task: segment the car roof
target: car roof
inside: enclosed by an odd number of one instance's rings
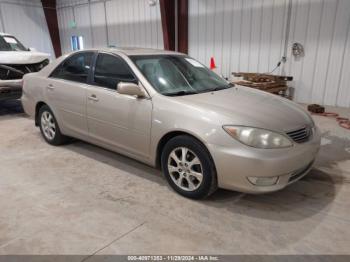
[[[83,51],[97,51],[115,53],[115,54],[122,53],[128,56],[139,55],[185,55],[182,53],[172,51],[156,49],[148,48],[127,47],[113,48],[115,47],[111,48],[91,49],[87,49]]]

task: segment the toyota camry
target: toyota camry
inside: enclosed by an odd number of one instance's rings
[[[301,106],[284,98],[246,87],[235,86],[216,74],[194,59],[184,54],[161,50],[126,48],[121,49],[87,50],[75,52],[61,57],[36,73],[32,73],[24,75],[22,102],[25,112],[32,116],[47,143],[54,145],[60,145],[67,142],[69,137],[74,137],[119,153],[161,169],[170,186],[181,195],[191,198],[203,198],[214,192],[218,187],[238,191],[252,193],[263,193],[279,190],[302,178],[311,169],[320,146],[320,134],[311,117]]]

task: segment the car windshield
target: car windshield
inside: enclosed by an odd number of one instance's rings
[[[217,91],[223,89],[230,88],[232,85],[197,61],[189,57],[180,55],[144,55],[142,56],[130,56],[132,60],[147,79],[158,92],[164,95],[174,96],[194,94],[213,91]]]
[[[0,36],[0,51],[28,51],[28,49],[23,46],[23,44],[18,41],[15,37],[6,35],[4,36]]]

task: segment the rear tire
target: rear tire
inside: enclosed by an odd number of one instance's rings
[[[52,111],[47,105],[43,105],[39,110],[38,118],[39,122],[40,130],[42,135],[48,144],[55,145],[55,146],[64,144],[68,142],[68,137],[64,136],[61,132],[55,117]]]
[[[210,196],[217,188],[217,177],[214,163],[208,151],[204,145],[197,140],[187,135],[182,135],[173,138],[168,141],[164,147],[161,157],[161,165],[162,171],[171,187],[177,192],[183,196],[194,199],[200,199]]]

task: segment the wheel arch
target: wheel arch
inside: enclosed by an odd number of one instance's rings
[[[39,115],[39,111],[42,106],[47,105],[45,102],[41,101],[37,102],[37,103],[35,107],[35,118],[34,116],[35,122],[35,126],[39,126],[39,121],[38,117]]]
[[[185,135],[190,137],[202,144],[207,151],[214,165],[215,170],[216,170],[215,163],[213,158],[209,150],[204,141],[193,134],[192,134],[189,132],[181,130],[173,130],[175,131],[171,131],[163,135],[161,139],[159,141],[156,149],[156,153],[155,164],[156,168],[160,168],[161,164],[161,155],[165,145],[171,139],[178,136]]]

